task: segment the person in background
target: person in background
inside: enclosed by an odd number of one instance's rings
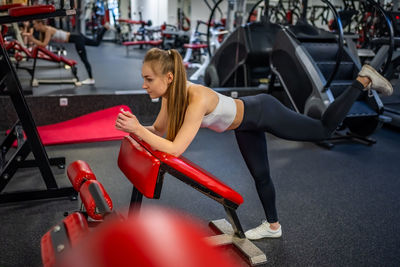
[[[95,84],[95,79],[94,81],[91,65],[88,60],[85,45],[92,46],[99,46],[101,42],[106,31],[111,28],[107,22],[103,27],[99,28],[95,39],[90,39],[85,36],[81,34],[72,33],[58,29],[48,25],[42,20],[34,20],[33,23],[33,28],[41,33],[41,38],[35,38],[31,32],[27,32],[22,35],[28,39],[28,41],[42,47],[46,47],[50,41],[61,43],[74,43],[77,52],[80,58],[84,64],[88,74],[89,78],[83,81],[82,80],[82,84],[91,85]]]

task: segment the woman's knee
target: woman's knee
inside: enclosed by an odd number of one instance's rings
[[[257,168],[259,169],[254,169],[250,170],[252,176],[254,180],[257,185],[264,185],[270,183],[271,179],[270,174],[270,172],[268,168]]]

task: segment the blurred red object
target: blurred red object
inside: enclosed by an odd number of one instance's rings
[[[125,220],[110,220],[105,222],[93,231],[83,242],[66,253],[58,266],[67,267],[127,267],[131,266],[148,267],[227,267],[238,266],[230,257],[221,250],[211,245],[205,238],[212,234],[201,224],[193,219],[173,211],[157,208],[150,208],[146,206],[146,209],[142,209],[139,214]]]

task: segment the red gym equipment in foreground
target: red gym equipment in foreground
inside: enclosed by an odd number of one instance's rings
[[[164,175],[168,173],[223,205],[228,217],[229,222],[224,219],[217,220],[210,222],[210,226],[221,234],[216,236],[208,237],[207,241],[216,246],[223,246],[231,244],[241,252],[251,265],[258,265],[266,262],[266,257],[264,253],[245,237],[236,210],[243,202],[242,196],[211,174],[183,157],[175,157],[166,153],[153,150],[148,144],[132,134],[122,140],[118,161],[119,167],[133,185],[130,208],[130,217],[135,217],[139,213],[143,197],[154,199],[160,199]],[[74,188],[78,191],[85,210],[78,215],[74,213],[71,218],[49,231],[42,239],[42,258],[45,267],[53,266],[58,253],[62,253],[67,246],[71,246],[87,232],[87,222],[82,214],[95,220],[95,225],[104,220],[121,220],[121,216],[112,211],[112,202],[104,188],[97,180],[90,167],[86,162],[79,160],[70,164],[67,171],[68,176]],[[135,265],[135,261],[129,263],[133,266],[146,266],[144,265]],[[148,220],[149,225],[155,224],[154,220]],[[178,266],[207,266],[206,265],[180,265]],[[131,255],[131,261],[136,260],[135,255]],[[143,243],[143,251],[149,244]],[[104,253],[117,253],[113,250]],[[111,254],[105,257],[116,257]],[[60,243],[53,243],[60,239]],[[217,266],[224,266],[220,262]],[[145,232],[150,230],[142,230]],[[154,246],[162,246],[158,244]]]

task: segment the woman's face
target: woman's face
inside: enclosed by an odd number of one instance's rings
[[[144,80],[143,83],[142,88],[146,90],[150,97],[151,98],[153,99],[161,97],[165,95],[167,91],[169,85],[172,81],[173,77],[172,73],[162,74],[158,74],[153,71],[151,67],[151,63],[149,62],[144,62],[142,68],[142,76]]]
[[[41,31],[42,33],[45,29],[44,24],[36,21],[33,21],[33,26],[36,31]]]

